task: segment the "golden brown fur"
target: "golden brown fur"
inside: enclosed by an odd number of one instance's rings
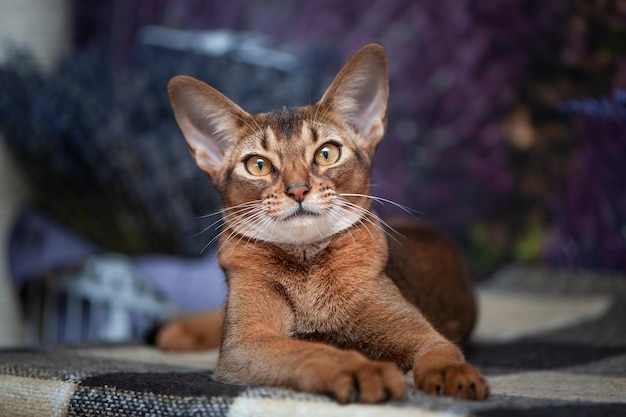
[[[386,58],[382,47],[371,43],[360,50],[348,61],[320,101],[308,106],[252,116],[209,86],[189,77],[176,77],[170,82],[169,91],[175,115],[198,165],[211,176],[224,201],[223,230],[219,244],[219,262],[226,274],[229,291],[225,314],[217,378],[233,383],[267,384],[332,395],[341,402],[355,401],[370,402],[401,398],[407,391],[403,373],[412,369],[417,387],[427,392],[484,400],[490,393],[483,375],[465,361],[455,342],[466,342],[476,318],[475,302],[461,257],[450,241],[423,225],[395,219],[390,225],[400,233],[386,232],[371,207],[369,173],[375,150],[385,130],[388,89]],[[221,311],[168,324],[156,339],[160,347],[175,350],[208,347],[218,325]]]

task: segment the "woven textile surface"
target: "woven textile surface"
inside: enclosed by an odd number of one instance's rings
[[[427,396],[411,388],[405,400],[375,405],[339,405],[330,398],[275,388],[227,385],[215,380],[212,373],[217,359],[216,351],[190,354],[165,354],[148,345],[69,346],[34,349],[12,349],[0,351],[0,416],[94,416],[98,415],[193,416],[404,416],[493,416],[497,415],[570,416],[599,416],[626,415],[626,335],[624,324],[626,317],[626,277],[511,267],[498,274],[479,288],[482,313],[473,344],[467,349],[467,357],[489,376],[493,394],[485,403]]]

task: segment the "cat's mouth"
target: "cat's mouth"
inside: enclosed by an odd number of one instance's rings
[[[292,220],[292,219],[297,218],[313,216],[319,216],[319,213],[316,213],[305,209],[301,207],[299,207],[296,211],[281,220],[285,221]]]

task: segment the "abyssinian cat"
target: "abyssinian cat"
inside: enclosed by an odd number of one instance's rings
[[[387,61],[383,46],[371,43],[352,55],[318,103],[271,113],[250,114],[209,85],[184,75],[171,79],[168,89],[175,116],[198,166],[210,175],[223,200],[222,225],[218,256],[226,276],[229,291],[225,310],[168,323],[157,337],[157,345],[168,350],[198,349],[222,343],[216,377],[230,383],[273,385],[334,396],[339,402],[359,401],[369,403],[402,398],[407,390],[404,373],[412,369],[416,386],[426,392],[482,400],[490,395],[489,385],[479,371],[467,362],[456,344],[468,339],[476,318],[476,302],[459,253],[449,241],[427,226],[409,220],[391,220],[385,225],[371,209],[370,169],[376,148],[385,133],[388,89]]]

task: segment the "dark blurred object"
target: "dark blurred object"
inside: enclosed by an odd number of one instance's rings
[[[373,193],[421,210],[424,219],[452,233],[464,246],[474,277],[483,277],[507,261],[548,262],[561,266],[626,269],[626,203],[624,197],[626,142],[620,138],[623,122],[562,112],[558,106],[573,99],[607,97],[626,85],[626,0],[510,0],[476,2],[452,0],[374,0],[365,7],[358,1],[321,0],[316,2],[168,0],[103,0],[96,5],[75,1],[77,54],[51,79],[44,79],[22,62],[2,70],[3,105],[0,109],[2,129],[42,189],[42,200],[56,215],[113,249],[195,254],[211,236],[206,234],[197,239],[182,238],[212,222],[192,217],[212,210],[218,202],[202,175],[187,156],[164,95],[167,79],[176,73],[190,73],[216,86],[251,111],[267,110],[280,105],[304,104],[317,99],[345,58],[366,42],[379,41],[387,48],[390,65],[391,91],[388,134],[379,151],[374,169]],[[256,33],[276,39],[282,51],[298,56],[300,64],[293,73],[243,63],[232,54],[214,58],[136,45],[143,28],[155,24],[174,29],[225,29]]]
[[[25,323],[25,342],[30,345],[85,342],[117,341],[143,338],[146,332],[175,313],[215,309],[223,305],[226,294],[225,278],[218,265],[216,253],[212,251],[201,258],[185,258],[161,255],[149,255],[132,257],[106,253],[83,237],[57,223],[45,213],[33,208],[27,208],[20,213],[8,238],[8,264],[15,287],[20,295]]]
[[[0,69],[0,126],[7,142],[22,163],[35,193],[38,204],[64,223],[107,250],[130,254],[159,252],[182,255],[197,256],[216,232],[210,225],[216,221],[215,217],[198,217],[215,212],[219,205],[218,198],[207,176],[199,170],[190,156],[172,114],[166,91],[168,80],[176,74],[189,74],[207,81],[231,95],[247,109],[258,111],[271,105],[294,104],[294,98],[304,98],[297,104],[305,104],[311,84],[309,74],[303,70],[292,74],[270,67],[245,63],[226,54],[210,57],[189,52],[181,52],[146,46],[137,46],[132,62],[122,66],[113,66],[101,48],[95,47],[68,58],[52,75],[42,75],[28,56],[17,54],[10,64]]]
[[[116,342],[134,340],[140,340],[157,322],[165,320],[177,311],[177,307],[148,285],[136,271],[130,259],[119,255],[106,254],[92,256],[80,267],[49,271],[48,273],[24,284],[19,291],[24,312],[27,345],[36,346],[64,343],[97,342]]]
[[[550,264],[563,267],[581,267],[626,270],[626,90],[617,89],[611,97],[603,97],[597,100],[588,99],[572,101],[561,107],[563,111],[576,113],[577,151],[569,167],[569,174],[561,189],[548,200],[549,221],[553,231],[543,249],[544,257]]]

